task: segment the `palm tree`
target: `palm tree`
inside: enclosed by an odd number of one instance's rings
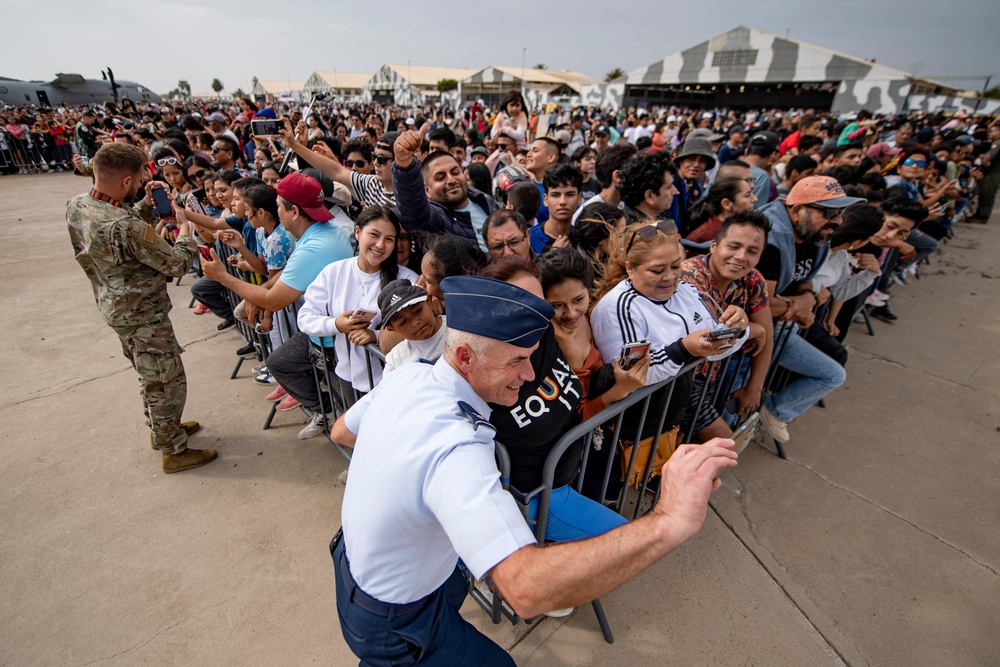
[[[607,73],[605,78],[605,82],[609,82],[621,77],[625,75],[625,73],[620,67],[616,67]]]
[[[191,88],[189,82],[185,80],[179,80],[178,82],[177,89],[181,98],[190,98],[191,92]]]
[[[219,95],[224,88],[224,86],[220,80],[216,78],[211,82],[211,87],[214,92],[221,97],[221,95]]]
[[[534,66],[534,68],[540,70],[544,70],[548,69],[546,64],[544,63],[539,63]]]
[[[247,97],[245,93],[243,92],[241,88],[237,88],[232,94],[233,98],[237,100]]]

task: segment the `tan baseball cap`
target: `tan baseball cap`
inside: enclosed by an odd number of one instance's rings
[[[805,178],[799,181],[791,190],[785,199],[785,203],[790,206],[795,205],[815,205],[827,208],[845,208],[853,204],[865,202],[864,198],[846,196],[843,187],[834,177],[818,175]]]

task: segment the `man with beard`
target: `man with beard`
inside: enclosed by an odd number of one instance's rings
[[[766,281],[772,315],[779,321],[807,328],[814,322],[813,308],[818,304],[818,291],[813,288],[812,279],[829,254],[828,239],[840,224],[843,209],[864,199],[846,196],[842,187],[835,179],[827,176],[812,176],[801,180],[793,187],[784,201],[778,199],[761,209],[770,221],[772,229],[757,267]],[[779,365],[801,376],[779,391],[766,397],[761,404],[762,423],[773,438],[783,443],[789,440],[787,423],[842,384],[845,378],[843,367],[794,333],[788,339],[780,356]],[[785,326],[775,326],[776,342],[785,330]]]
[[[468,186],[462,167],[452,154],[442,151],[432,151],[422,165],[413,157],[421,146],[428,128],[426,124],[418,131],[412,130],[402,133],[396,140],[393,147],[395,159],[392,168],[392,181],[400,223],[408,232],[445,233],[456,235],[471,245],[478,245],[483,251],[487,250],[482,230],[487,217],[497,209],[496,203],[488,195]]]
[[[154,228],[126,206],[152,194],[153,189],[163,184],[151,182],[146,153],[133,145],[113,143],[102,146],[93,159],[95,183],[91,192],[74,197],[67,206],[67,222],[76,259],[90,279],[99,310],[107,323],[118,335],[125,355],[138,373],[146,418],[151,430],[151,446],[162,453],[162,469],[168,474],[206,465],[217,457],[213,449],[197,450],[187,448],[188,436],[200,428],[197,422],[180,422],[186,396],[186,379],[180,355],[183,351],[176,340],[168,315],[171,305],[166,286],[166,277],[181,277],[187,273],[198,250],[185,219],[181,218],[177,225],[177,235],[173,247],[157,234]]]

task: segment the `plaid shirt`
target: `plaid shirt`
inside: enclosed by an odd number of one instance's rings
[[[681,279],[695,286],[701,294],[706,306],[717,320],[722,314],[719,309],[732,305],[742,308],[749,316],[768,306],[766,283],[759,271],[753,269],[744,277],[731,283],[724,294],[719,289],[708,265],[709,254],[686,259],[682,265]],[[704,363],[698,369],[698,375],[706,375],[710,364]],[[710,381],[715,381],[721,365],[717,366]]]

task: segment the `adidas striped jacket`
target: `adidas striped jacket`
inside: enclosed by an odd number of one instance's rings
[[[715,328],[716,322],[704,304],[696,288],[687,282],[680,281],[676,290],[668,301],[655,301],[647,298],[634,289],[627,278],[614,287],[594,307],[590,318],[595,344],[604,360],[618,359],[623,343],[649,340],[651,361],[646,385],[655,384],[674,376],[684,365],[698,359],[684,348],[680,340],[694,330]],[[734,341],[733,347],[720,354],[707,357],[711,361],[723,359],[739,350],[748,337],[745,330],[743,335]]]

